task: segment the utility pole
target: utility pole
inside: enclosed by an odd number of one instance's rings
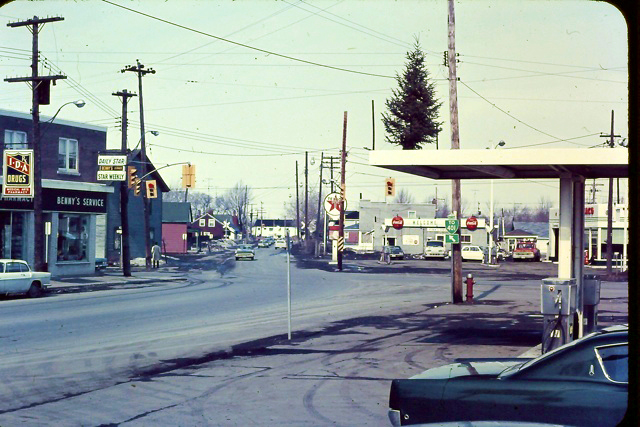
[[[345,201],[346,195],[345,180],[346,158],[346,143],[347,121],[347,111],[344,112],[343,131],[343,136],[341,158],[341,184],[340,189],[341,193],[340,204],[339,229],[339,233],[337,253],[338,270],[342,272],[342,261],[344,245],[344,233],[345,211]]]
[[[42,24],[65,20],[61,17],[54,17],[41,19],[34,15],[33,19],[6,24],[10,27],[20,27],[27,26],[32,35],[32,62],[31,66],[32,72],[31,77],[13,78],[3,79],[8,82],[30,82],[32,90],[32,132],[30,145],[33,150],[33,160],[34,164],[33,177],[34,191],[33,195],[34,217],[34,269],[39,272],[48,270],[45,258],[45,231],[43,213],[42,175],[40,129],[40,119],[39,108],[40,104],[49,105],[49,95],[50,83],[60,79],[66,79],[66,76],[59,75],[51,76],[38,76],[38,70],[39,60],[38,35]]]
[[[300,239],[300,216],[299,201],[299,197],[298,168],[298,161],[296,161],[296,228],[298,239]],[[285,216],[286,218],[286,214],[285,212]]]
[[[319,179],[318,200],[317,213],[316,232],[316,236],[318,239],[321,235],[320,228],[320,223],[321,225],[320,219],[322,207],[322,176],[324,157],[322,152],[321,155]]]
[[[609,183],[607,207],[607,232],[606,249],[607,247],[606,271],[609,276],[612,272],[612,258],[613,254],[612,241],[612,222],[613,200],[613,178],[609,178]],[[609,135],[601,135],[601,137],[609,137],[609,148],[615,148],[614,137],[620,137],[620,135],[614,135],[614,112],[612,109],[611,114],[611,129]]]
[[[375,150],[375,115],[374,100],[372,100],[372,150]]]
[[[451,149],[459,149],[459,128],[458,117],[457,94],[456,56],[455,49],[455,21],[454,0],[448,0],[449,10],[448,33],[448,53],[450,104],[451,140]],[[463,303],[461,244],[452,244],[452,303]],[[459,219],[459,215],[461,211],[461,191],[459,178],[452,180],[452,209],[455,219]],[[458,229],[458,235],[461,231]]]
[[[142,77],[148,74],[155,74],[155,70],[151,69],[145,69],[144,65],[140,64],[140,60],[136,60],[136,66],[126,66],[121,72],[131,71],[136,73],[138,77],[139,89],[140,130],[141,132],[141,146],[140,150],[141,156],[141,176],[146,176],[147,166],[144,117],[143,102]],[[146,196],[146,192],[143,191],[141,195],[143,199],[143,209],[145,252],[145,264],[148,271],[151,267],[151,252],[150,235],[149,212],[149,200]],[[142,188],[145,188],[145,183],[143,179]],[[185,196],[186,199],[186,191]]]
[[[309,226],[308,217],[308,152],[305,152],[305,202],[304,221],[305,225],[304,226],[304,239],[306,243],[308,236],[308,230]]]
[[[120,183],[121,220],[122,241],[121,244],[122,262],[123,276],[127,277],[131,276],[129,228],[128,219],[128,186],[126,180]],[[125,89],[111,95],[122,97],[122,137],[121,150],[122,154],[128,157],[127,148],[127,131],[128,127],[127,108],[128,98],[138,96],[132,93],[130,93]]]

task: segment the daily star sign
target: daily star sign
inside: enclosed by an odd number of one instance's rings
[[[4,150],[3,161],[3,185],[2,196],[15,197],[34,197],[33,188],[33,150]]]

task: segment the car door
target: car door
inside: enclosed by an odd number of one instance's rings
[[[5,284],[3,292],[8,293],[12,293],[27,292],[23,289],[28,278],[26,273],[22,270],[22,263],[13,261],[9,261],[5,263],[5,269],[3,275]]]

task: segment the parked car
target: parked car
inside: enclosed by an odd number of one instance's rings
[[[536,261],[536,262],[541,260],[541,254],[539,250],[536,245],[536,242],[527,240],[528,241],[521,241],[517,243],[512,255],[513,261],[521,260]]]
[[[484,251],[478,246],[472,245],[467,246],[463,246],[461,251],[462,261],[484,261]]]
[[[286,249],[287,247],[287,243],[285,239],[279,239],[275,241],[274,249]]]
[[[258,247],[261,248],[266,248],[270,246],[270,242],[264,239],[259,242],[258,243]]]
[[[254,260],[255,258],[255,252],[253,246],[249,244],[242,244],[236,249],[235,254],[235,258],[236,260],[245,259],[249,259]]]
[[[388,254],[390,259],[404,259],[404,253],[400,246],[385,246],[382,251],[386,254]]]
[[[44,290],[50,285],[51,273],[45,272],[33,272],[26,261],[5,259],[0,259],[0,294],[8,295],[9,294],[25,294],[31,297],[36,297],[41,296]]]
[[[513,358],[507,359],[458,359],[457,363],[427,370],[409,379],[397,379],[392,381],[390,392],[389,415],[393,425],[478,421],[519,422],[543,423],[576,426],[589,426],[598,427],[615,426],[624,416],[627,406],[628,384],[628,325],[623,325],[604,329],[567,344],[534,359]]]
[[[445,247],[444,241],[432,240],[426,242],[424,253],[424,258],[436,258],[445,259],[448,255],[448,251]]]
[[[102,270],[107,268],[108,264],[108,262],[106,258],[95,258],[95,270],[97,271]]]

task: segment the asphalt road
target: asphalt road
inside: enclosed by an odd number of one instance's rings
[[[332,267],[315,268],[309,263],[291,269],[294,341],[286,341],[286,256],[269,248],[258,250],[256,261],[227,261],[220,264],[206,258],[181,264],[187,283],[165,283],[134,289],[59,294],[38,300],[18,299],[0,301],[0,394],[0,425],[183,425],[309,425],[388,425],[386,415],[389,379],[409,376],[460,357],[514,357],[539,342],[540,327],[538,318],[539,278],[553,276],[555,266],[541,263],[494,267],[465,263],[465,273],[472,270],[476,278],[476,305],[441,305],[450,298],[448,262],[408,260],[382,267],[372,260],[348,260],[343,273],[332,272]],[[610,311],[612,324],[625,320],[618,307],[626,299],[626,283],[608,283],[603,298],[603,315]]]

